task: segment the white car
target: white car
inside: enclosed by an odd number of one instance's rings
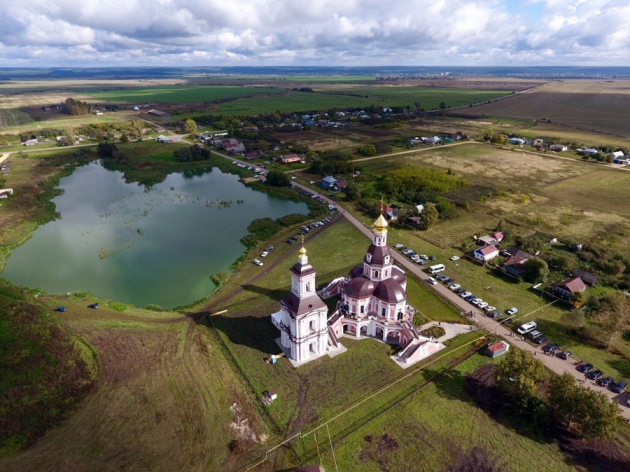
[[[311,186],[312,185],[316,183],[314,181],[310,181]]]
[[[464,298],[468,297],[473,294],[472,293],[467,291],[466,291],[462,293],[461,292],[460,297]]]
[[[294,176],[291,177],[292,180],[296,180],[296,177]]]
[[[449,259],[452,261],[456,261],[460,259],[458,256],[453,256]]]
[[[263,251],[260,256],[261,257],[266,257],[268,255],[268,251]]]
[[[259,266],[263,266],[263,262],[259,261],[261,260],[255,259],[254,258],[254,263]]]
[[[518,311],[519,310],[515,307],[510,308],[512,309],[507,310],[507,312],[506,313],[511,316],[516,314]]]
[[[428,280],[429,283],[433,285],[436,285],[437,284],[437,280],[435,278],[431,277],[429,277]]]
[[[483,299],[479,298],[475,298],[471,303],[476,306],[480,303],[484,302],[483,301]]]
[[[462,286],[459,284],[454,284],[449,287],[450,290],[454,291],[460,288]]]
[[[423,259],[426,260],[428,260],[428,256],[423,254],[424,255],[419,256]]]
[[[483,309],[487,307],[488,306],[487,302],[481,302],[476,305],[481,309]]]
[[[489,312],[487,313],[492,312],[496,310],[496,307],[494,306],[489,305],[484,307],[483,306],[484,311]]]
[[[394,246],[396,249],[400,249],[404,247],[403,244],[397,243],[399,244],[397,244]]]

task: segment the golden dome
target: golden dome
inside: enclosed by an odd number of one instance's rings
[[[378,218],[374,223],[374,228],[379,232],[385,232],[388,226],[388,222],[387,221],[382,214],[378,217]]]
[[[307,252],[306,248],[303,246],[302,246],[299,252],[300,255],[305,255]]]

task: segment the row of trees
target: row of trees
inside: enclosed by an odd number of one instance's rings
[[[182,147],[175,150],[173,154],[176,159],[181,162],[191,162],[207,160],[211,157],[211,152],[207,149],[206,149],[196,144],[188,147]]]
[[[509,399],[514,410],[544,426],[551,423],[572,432],[581,437],[609,439],[614,436],[618,426],[619,407],[609,401],[605,394],[593,390],[576,383],[576,379],[568,371],[561,376],[553,374],[548,380],[544,364],[526,351],[514,348],[495,366],[494,375],[496,384]]]
[[[62,112],[69,115],[84,115],[92,113],[92,106],[85,102],[73,99],[74,98],[67,98],[62,107]]]

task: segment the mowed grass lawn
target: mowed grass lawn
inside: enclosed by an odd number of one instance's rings
[[[85,91],[84,94],[100,100],[106,100],[114,102],[126,102],[143,103],[150,102],[173,103],[206,102],[258,95],[271,95],[281,93],[281,89],[269,87],[250,87],[207,85],[199,85],[197,86],[177,86],[143,87],[106,91]]]

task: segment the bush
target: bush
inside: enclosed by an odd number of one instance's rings
[[[174,157],[179,161],[184,162],[190,162],[206,160],[210,158],[211,154],[209,150],[196,144],[189,147],[185,147],[177,149],[173,153]]]
[[[288,186],[291,182],[290,176],[283,172],[275,170],[270,170],[267,175],[267,184],[278,187],[283,187]]]

